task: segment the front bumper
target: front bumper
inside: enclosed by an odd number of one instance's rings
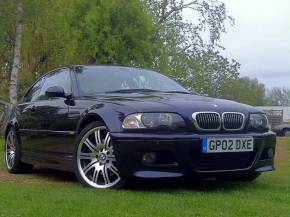
[[[117,165],[122,176],[128,178],[136,177],[145,178],[158,178],[181,177],[186,176],[194,178],[210,178],[222,176],[241,175],[253,172],[264,172],[274,170],[274,157],[267,156],[267,151],[270,147],[275,153],[276,139],[276,135],[271,131],[266,133],[228,134],[182,134],[161,134],[115,133],[111,133],[115,148],[115,152],[117,161]],[[201,138],[204,137],[236,137],[249,136],[254,138],[254,152],[203,154],[201,150]],[[157,156],[157,161],[153,164],[143,163],[142,156],[146,153],[152,153],[153,151]]]

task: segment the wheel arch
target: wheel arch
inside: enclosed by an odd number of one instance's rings
[[[8,124],[5,130],[4,135],[4,139],[6,140],[9,130],[14,126],[10,123],[11,124]]]
[[[84,127],[93,122],[98,121],[102,122],[107,128],[110,132],[122,132],[123,128],[122,127],[122,123],[123,119],[126,114],[126,113],[116,110],[110,106],[106,105],[101,105],[103,106],[93,106],[90,108],[84,111],[80,116],[76,129],[76,136],[77,134],[77,137]]]
[[[14,122],[16,123],[11,122],[9,123],[8,124],[5,129],[4,136],[5,141],[6,139],[9,131],[13,126],[14,128],[17,132],[19,128],[18,123]]]
[[[105,126],[106,124],[104,120],[99,114],[95,113],[89,113],[85,115],[81,118],[81,119],[78,125],[77,130],[77,135],[79,135],[82,130],[89,124],[97,121],[104,123]]]

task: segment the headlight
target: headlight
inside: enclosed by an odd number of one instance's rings
[[[125,129],[129,129],[156,128],[160,128],[164,127],[169,128],[175,128],[184,127],[185,123],[183,119],[180,115],[173,113],[137,113],[129,115],[124,119],[122,126]]]
[[[252,129],[261,131],[266,130],[268,130],[269,129],[268,124],[268,120],[266,115],[264,114],[250,114],[250,118],[249,127]]]

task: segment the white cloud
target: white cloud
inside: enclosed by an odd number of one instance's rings
[[[234,17],[236,22],[235,26],[227,28],[227,33],[222,35],[221,44],[227,49],[223,52],[225,56],[235,59],[242,64],[241,71],[242,76],[256,77],[261,82],[265,83],[267,88],[271,88],[275,86],[285,86],[290,88],[290,12],[290,0],[223,0],[226,4],[229,14]],[[185,13],[186,19],[190,19],[189,15]]]

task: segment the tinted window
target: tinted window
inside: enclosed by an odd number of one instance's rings
[[[121,67],[112,67],[90,66],[80,66],[76,68],[76,74],[79,87],[80,90],[83,95],[91,95],[97,93],[101,93],[119,90],[130,89],[147,89],[157,91],[188,91],[174,81],[165,76],[155,72],[142,69]]]
[[[24,102],[26,102],[35,101],[39,95],[41,88],[43,79],[40,79],[29,91],[25,96],[24,98]]]
[[[68,70],[66,69],[61,69],[49,74],[44,77],[44,80],[39,97],[39,99],[47,99],[45,93],[48,88],[56,86],[62,87],[64,89],[65,93],[70,94],[71,92],[71,85],[70,74]]]

